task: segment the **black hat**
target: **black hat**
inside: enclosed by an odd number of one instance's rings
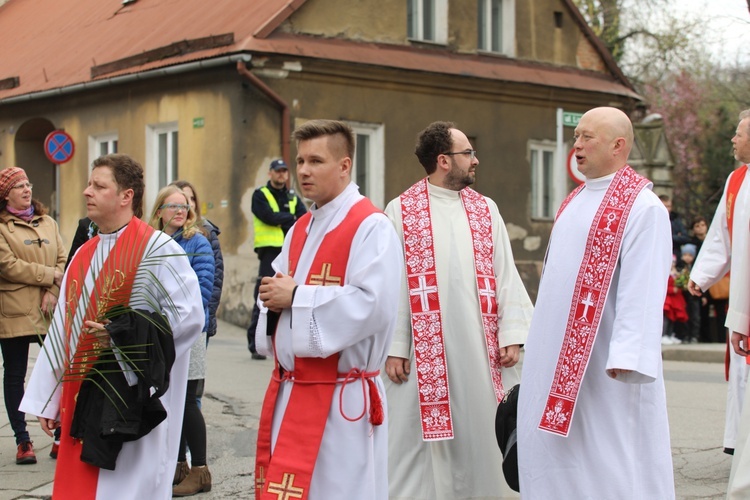
[[[287,164],[285,163],[283,159],[276,159],[271,162],[269,170],[277,170],[286,169],[288,170]]]
[[[507,391],[503,399],[497,407],[495,426],[497,442],[503,455],[503,462],[502,466],[505,479],[509,486],[516,492],[520,492],[518,473],[517,448],[517,415],[518,397],[520,389],[520,384],[517,384]]]

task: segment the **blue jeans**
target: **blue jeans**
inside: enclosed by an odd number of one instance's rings
[[[27,370],[29,347],[30,342],[37,340],[32,336],[25,336],[5,339],[0,339],[0,346],[2,350],[4,373],[3,381],[5,406],[17,445],[30,439],[26,427],[25,414],[18,410],[24,395],[24,383]]]

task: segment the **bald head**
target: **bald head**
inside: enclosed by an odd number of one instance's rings
[[[633,130],[631,121],[626,114],[617,108],[609,107],[598,107],[590,110],[583,115],[575,131],[576,140],[574,146],[579,169],[587,178],[595,178],[609,175],[627,164],[627,160],[633,144]]]
[[[603,133],[612,141],[620,137],[626,140],[626,160],[633,143],[633,129],[632,124],[629,118],[624,112],[619,109],[611,107],[599,107],[589,111],[583,116],[591,115],[599,124]]]

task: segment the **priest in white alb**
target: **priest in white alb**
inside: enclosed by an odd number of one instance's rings
[[[750,223],[750,181],[748,177],[748,164],[750,160],[750,109],[740,112],[736,135],[732,139],[734,158],[744,164],[731,173],[726,182],[725,190],[716,210],[714,217],[690,276],[689,291],[698,296],[718,281],[730,270],[730,287],[726,326],[731,333],[732,354],[730,364],[725,437],[737,434],[726,498],[733,499],[750,498],[750,409],[747,404],[747,370],[742,368],[750,362],[750,352],[748,340],[750,333],[750,254],[750,233],[747,228]]]
[[[54,429],[63,426],[52,495],[57,500],[129,500],[144,499],[165,500],[172,497],[172,485],[182,425],[190,347],[201,332],[204,316],[197,279],[182,248],[165,234],[150,227],[142,221],[144,184],[142,166],[126,154],[105,155],[94,161],[85,194],[88,217],[98,225],[99,233],[79,248],[63,278],[58,307],[31,376],[21,408],[26,413],[37,415],[43,430],[51,436]],[[121,306],[139,310],[141,315],[151,312],[166,320],[171,331],[159,330],[149,343],[138,343],[128,356],[125,345],[116,345],[105,330],[111,317],[113,326],[127,315],[111,316]],[[82,403],[96,399],[83,394],[99,395],[99,390],[108,393],[100,400],[118,401],[120,396],[127,399],[127,420],[122,407],[111,414],[106,411],[85,411],[96,406]],[[110,392],[113,387],[97,380],[99,364],[93,362],[115,356],[120,366],[107,380],[133,391]],[[129,396],[141,394],[155,410],[153,424],[139,426],[133,418],[136,406]],[[167,384],[161,380],[159,386],[143,381],[160,370],[162,377],[167,368],[167,359],[173,359]],[[136,371],[135,362],[155,367],[154,372]],[[150,316],[138,324],[142,327],[156,321]],[[116,439],[121,446],[119,450],[111,444]]]
[[[495,203],[467,186],[473,183],[479,160],[467,136],[450,122],[434,122],[418,135],[416,154],[427,175],[387,205],[386,212],[401,236],[405,252],[406,279],[402,283],[398,321],[386,365],[386,386],[389,409],[389,499],[442,500],[518,498],[503,479],[502,456],[495,439],[495,417],[497,406],[507,390],[520,381],[516,367],[521,343],[525,342],[533,307],[514,263],[508,232]]]
[[[297,175],[302,195],[315,202],[308,213],[299,219],[287,234],[280,254],[274,261],[275,276],[262,278],[259,294],[262,307],[256,334],[256,349],[262,354],[274,354],[274,367],[260,417],[255,468],[255,499],[365,500],[387,499],[387,417],[384,388],[378,372],[385,360],[395,324],[400,278],[400,249],[394,229],[383,213],[361,194],[351,178],[355,144],[351,128],[344,122],[329,120],[309,120],[294,131],[297,147]],[[266,336],[268,320],[271,324],[272,337]]]
[[[518,455],[521,496],[524,500],[585,499],[631,500],[636,499],[672,499],[675,495],[661,351],[662,312],[671,262],[671,233],[668,213],[651,188],[651,183],[626,164],[633,142],[633,128],[628,116],[616,108],[594,108],[584,114],[575,130],[575,157],[586,182],[573,191],[560,207],[551,234],[523,364],[523,377],[518,406]]]

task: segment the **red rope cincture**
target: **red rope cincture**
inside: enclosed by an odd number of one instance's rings
[[[370,396],[370,409],[368,421],[374,426],[382,425],[384,421],[384,411],[381,397],[373,379],[380,375],[380,371],[363,372],[358,368],[353,368],[347,373],[337,373],[338,379],[334,381],[328,380],[300,380],[296,379],[293,372],[285,372],[280,377],[277,371],[273,372],[272,377],[276,382],[288,381],[299,384],[307,385],[320,384],[335,385],[340,384],[343,386],[340,392],[339,397],[340,414],[348,421],[353,422],[362,419],[367,411],[367,403],[363,408],[361,413],[356,417],[350,417],[344,412],[343,399],[344,389],[347,385],[360,380],[362,388],[363,398],[366,402],[367,396],[367,388],[369,388]]]

